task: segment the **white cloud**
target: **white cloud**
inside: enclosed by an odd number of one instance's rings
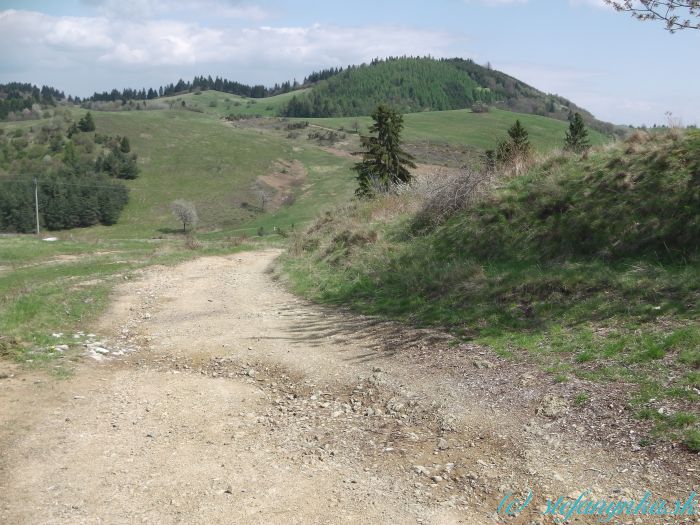
[[[309,68],[346,65],[384,56],[402,54],[443,56],[455,54],[450,51],[456,39],[443,32],[388,26],[349,27],[324,25],[276,27],[268,26],[235,27],[225,26],[205,26],[198,23],[155,18],[63,17],[28,11],[0,11],[0,47],[7,49],[20,45],[23,53],[13,56],[6,54],[0,61],[0,70],[35,70],[38,62],[47,68],[45,82],[51,82],[50,71],[75,69],[76,74],[87,77],[86,71],[100,65],[134,73],[157,67],[179,67],[198,66],[203,73],[212,70],[211,65],[226,65],[229,69],[241,67],[288,71],[297,64],[297,70],[308,72]],[[144,5],[149,9],[156,9],[158,0],[149,0]],[[248,9],[229,3],[231,9]]]
[[[96,8],[99,13],[110,18],[121,18],[146,19],[177,15],[204,15],[208,17],[237,19],[258,21],[269,17],[270,13],[260,6],[234,0],[83,0],[84,4]]]

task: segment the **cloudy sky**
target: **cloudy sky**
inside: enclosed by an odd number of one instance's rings
[[[70,94],[82,96],[117,87],[153,87],[201,74],[225,77],[243,82],[271,84],[305,76],[312,70],[354,64],[389,55],[424,55],[473,58],[515,76],[544,91],[561,94],[593,112],[597,117],[617,123],[648,124],[665,122],[667,110],[686,124],[700,124],[700,30],[668,34],[659,23],[641,23],[601,5],[601,0],[371,0],[337,1],[299,0],[107,0],[27,1],[0,0],[0,82],[19,81],[51,85]]]

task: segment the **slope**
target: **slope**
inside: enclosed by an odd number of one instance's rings
[[[416,324],[446,327],[470,341],[487,346],[504,358],[537,362],[555,382],[585,381],[577,401],[582,407],[608,383],[646,432],[639,446],[667,440],[684,443],[690,450],[700,450],[698,399],[700,356],[700,243],[698,176],[700,172],[700,133],[673,133],[653,135],[637,134],[624,144],[594,152],[588,159],[560,154],[536,165],[523,176],[507,180],[481,201],[456,213],[437,226],[426,221],[426,213],[437,205],[420,192],[353,205],[334,215],[321,218],[295,242],[286,265],[296,290],[323,302],[351,305],[362,312],[407,320]]]
[[[448,144],[454,146],[467,146],[483,150],[494,148],[498,142],[506,137],[507,131],[518,118],[528,132],[533,145],[540,151],[546,151],[562,146],[568,123],[550,118],[522,113],[494,109],[486,113],[475,113],[468,109],[447,111],[412,113],[404,115],[404,130],[403,137],[409,142],[429,142],[433,144]],[[333,118],[316,118],[304,119],[315,125],[345,131],[357,131],[362,134],[366,134],[372,121],[370,117],[337,117]],[[591,143],[598,145],[607,142],[607,137],[594,130],[590,130]]]

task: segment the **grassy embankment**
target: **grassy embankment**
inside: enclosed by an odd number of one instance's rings
[[[700,134],[672,132],[662,136],[637,135],[624,144],[599,150],[586,159],[555,154],[517,178],[502,181],[487,197],[436,226],[425,220],[420,195],[403,195],[354,204],[341,213],[322,217],[297,239],[283,264],[296,291],[324,303],[351,305],[361,312],[450,329],[461,337],[488,346],[505,358],[538,363],[557,383],[575,377],[598,384],[609,382],[628,385],[628,407],[637,418],[653,420],[652,436],[684,441],[691,450],[700,450],[699,409],[700,370]],[[585,403],[591,392],[582,392],[577,402]]]

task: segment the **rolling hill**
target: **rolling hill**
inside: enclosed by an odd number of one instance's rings
[[[616,131],[614,126],[597,120],[587,111],[562,97],[544,93],[515,78],[490,68],[481,66],[470,60],[458,59],[407,58],[407,57],[376,60],[371,63],[351,67],[319,83],[304,93],[293,94],[289,102],[282,110],[283,115],[291,117],[340,117],[369,115],[378,104],[388,105],[404,113],[451,110],[468,108],[479,102],[522,113],[534,114],[567,121],[570,112],[579,112],[590,126],[608,135]]]

